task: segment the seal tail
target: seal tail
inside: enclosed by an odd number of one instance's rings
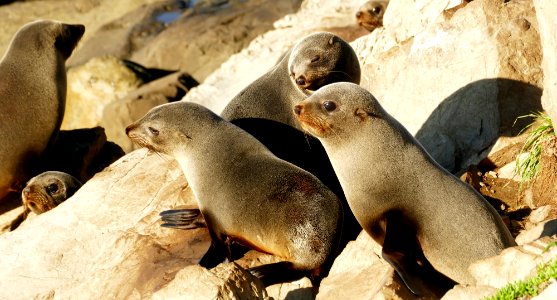
[[[161,226],[163,227],[188,230],[191,229],[202,228],[207,227],[204,217],[199,209],[174,209],[170,210],[167,210],[160,213],[162,223]]]

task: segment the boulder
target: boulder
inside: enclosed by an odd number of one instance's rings
[[[348,243],[346,247],[338,257],[336,258],[328,276],[321,283],[316,299],[414,299],[413,295],[406,287],[395,273],[391,265],[382,259],[380,255],[381,251],[381,247],[365,232],[361,232],[357,239]]]
[[[554,50],[557,49],[557,23],[555,19],[555,16],[557,12],[557,2],[553,1],[534,0],[533,2],[536,10],[537,22],[538,20],[541,43],[543,50],[543,58],[542,63],[544,75],[544,89],[542,97],[542,103],[543,107],[554,122],[557,123],[557,103],[555,99],[557,98],[557,55]]]
[[[112,56],[105,56],[92,59],[83,65],[69,69],[67,75],[68,79],[66,103],[66,109],[62,125],[62,129],[74,129],[99,126],[101,121],[104,107],[110,103],[125,96],[132,91],[138,88],[142,83],[134,72],[125,66],[120,59]]]
[[[516,118],[541,108],[540,101],[543,74],[540,66],[541,54],[535,11],[530,1],[507,1],[475,0],[446,16],[439,1],[418,1],[392,0],[384,18],[384,27],[352,43],[359,54],[363,68],[362,84],[376,96],[386,110],[401,122],[442,166],[455,173],[480,160],[499,135],[516,134],[528,120],[522,119],[512,128]],[[407,9],[417,9],[425,14],[408,15]],[[447,74],[459,74],[454,77]]]

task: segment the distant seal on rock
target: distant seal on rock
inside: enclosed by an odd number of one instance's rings
[[[356,14],[356,18],[358,25],[362,27],[371,32],[378,27],[383,26],[383,16],[389,4],[389,0],[373,0],[367,2],[361,6],[358,10]]]
[[[29,180],[22,192],[22,200],[24,209],[23,213],[14,220],[11,225],[11,230],[17,228],[21,222],[25,220],[30,211],[36,214],[41,214],[54,208],[72,196],[82,185],[79,180],[67,173],[55,171],[47,171],[36,176]]]
[[[158,106],[152,109],[142,118],[126,128],[126,132],[133,141],[156,152],[166,154],[175,158],[181,167],[195,195],[212,239],[211,247],[199,263],[210,269],[230,256],[230,243],[236,242],[254,249],[281,257],[286,261],[250,268],[250,272],[262,280],[265,286],[295,280],[304,276],[319,275],[324,264],[332,264],[332,255],[336,250],[342,227],[342,207],[337,196],[314,176],[292,164],[278,158],[256,139],[240,128],[228,122],[201,105],[181,101]]]
[[[224,119],[231,120],[246,118],[257,118],[271,120],[288,125],[295,128],[301,129],[291,112],[293,105],[306,98],[310,93],[327,84],[334,82],[345,81],[359,83],[361,72],[358,59],[352,47],[338,36],[327,32],[318,32],[310,35],[302,39],[286,52],[275,66],[265,74],[248,86],[230,101],[221,114]]]
[[[412,246],[419,246],[433,267],[456,282],[463,284],[473,284],[474,279],[467,269],[472,262],[499,254],[505,248],[516,245],[509,231],[496,211],[480,194],[438,165],[424,149],[404,127],[384,110],[370,92],[357,85],[349,83],[335,83],[322,88],[296,106],[294,112],[304,128],[321,141],[332,163],[352,210],[362,227],[378,242],[383,245],[383,255],[394,267],[405,281],[411,284],[419,272],[407,268],[415,258],[421,263],[420,254]],[[411,246],[404,246],[404,238]]]
[[[27,24],[18,31],[12,40],[0,64],[0,117],[2,121],[0,127],[0,136],[2,140],[0,147],[0,199],[4,198],[10,191],[20,191],[23,185],[32,174],[38,159],[53,141],[60,127],[64,113],[66,89],[66,77],[65,62],[84,33],[84,26],[65,24],[52,21],[43,20]]]

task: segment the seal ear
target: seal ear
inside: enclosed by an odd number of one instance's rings
[[[329,45],[333,45],[335,42],[335,36],[332,36],[329,41],[328,40]]]
[[[369,117],[369,113],[367,112],[362,108],[357,108],[354,113],[355,116],[359,118],[359,120],[363,122],[367,118]]]

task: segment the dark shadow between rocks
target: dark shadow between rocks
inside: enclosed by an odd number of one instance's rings
[[[302,288],[294,290],[288,292],[284,299],[284,300],[288,300],[305,299],[315,298],[315,294],[312,287],[306,287],[306,288]],[[308,296],[312,295],[311,296],[311,297]]]
[[[521,81],[501,78],[494,78],[475,81],[461,88],[441,102],[418,131],[415,136],[435,160],[450,172],[457,174],[462,172],[471,164],[479,162],[500,136],[516,136],[524,126],[532,122],[531,118],[527,117],[518,119],[517,118],[543,109],[541,105],[542,90],[538,87]]]

